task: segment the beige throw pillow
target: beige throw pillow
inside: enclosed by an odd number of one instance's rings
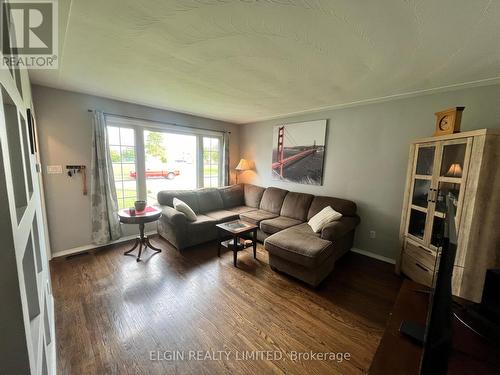
[[[311,226],[312,230],[316,233],[320,232],[325,225],[333,221],[338,220],[342,217],[342,214],[336,211],[329,206],[327,206],[311,218],[308,222],[309,226]]]
[[[176,210],[185,214],[188,221],[196,221],[197,217],[195,213],[186,203],[179,199],[175,198],[173,198],[173,205]]]

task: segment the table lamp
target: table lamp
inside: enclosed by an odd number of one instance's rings
[[[238,184],[238,178],[239,172],[249,170],[253,169],[252,168],[251,162],[245,159],[240,159],[239,163],[238,164],[235,169],[237,171],[236,176],[236,184]]]
[[[447,177],[461,177],[462,175],[462,169],[459,163],[453,163],[448,170],[446,174]]]

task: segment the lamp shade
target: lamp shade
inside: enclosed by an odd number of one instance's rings
[[[462,169],[459,163],[453,163],[448,170],[446,174],[446,176],[451,177],[461,177],[462,175]]]
[[[245,159],[240,159],[239,163],[238,164],[235,169],[238,171],[243,171],[252,169],[251,162]]]

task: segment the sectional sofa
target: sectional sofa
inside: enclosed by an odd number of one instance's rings
[[[271,268],[291,275],[313,286],[317,286],[332,270],[336,260],[352,247],[355,229],[360,220],[356,213],[356,203],[344,199],[293,192],[273,187],[265,188],[249,184],[240,184],[227,187],[177,191],[162,191],[158,193],[158,200],[163,214],[158,223],[158,234],[173,244],[179,250],[202,243],[215,240],[217,236],[216,224],[240,218],[259,226],[257,237],[264,245],[269,254],[269,261]],[[343,215],[341,219],[328,224],[318,233],[313,232],[307,221],[326,206],[330,206]],[[188,221],[185,215],[173,208],[173,198],[177,198],[188,204],[197,215],[196,221]]]

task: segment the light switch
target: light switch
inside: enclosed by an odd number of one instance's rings
[[[50,174],[62,174],[62,166],[60,165],[48,165],[47,168],[47,173]]]

